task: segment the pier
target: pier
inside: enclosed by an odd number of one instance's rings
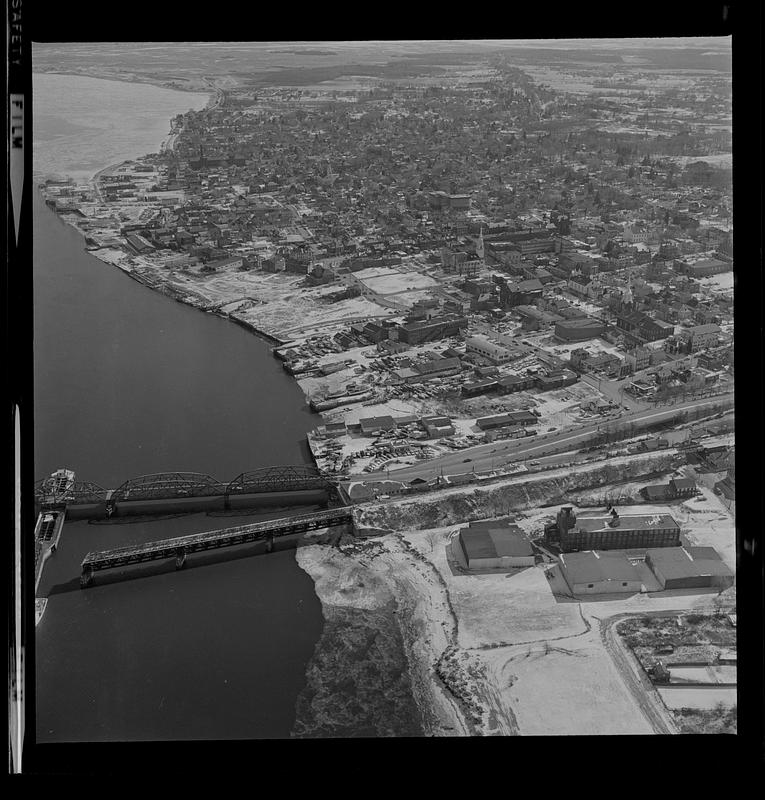
[[[95,572],[163,559],[175,559],[175,569],[184,568],[188,554],[262,541],[266,541],[266,551],[270,552],[275,538],[343,525],[353,525],[353,516],[350,508],[341,507],[311,514],[288,517],[214,531],[200,533],[105,551],[87,553],[82,563],[82,572],[80,582],[82,589],[93,584]]]

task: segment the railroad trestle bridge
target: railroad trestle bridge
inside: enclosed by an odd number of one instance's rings
[[[174,558],[176,569],[184,568],[188,554],[262,541],[266,541],[266,551],[270,552],[275,538],[344,525],[353,525],[353,515],[350,507],[339,507],[306,515],[293,516],[219,530],[200,533],[105,551],[88,553],[82,562],[80,585],[84,588],[91,585],[96,571],[133,565],[156,560]]]

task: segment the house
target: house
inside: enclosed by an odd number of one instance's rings
[[[642,581],[638,572],[623,552],[606,552],[590,550],[582,552],[562,554],[559,558],[559,563],[563,577],[574,595],[625,593],[641,592]]]

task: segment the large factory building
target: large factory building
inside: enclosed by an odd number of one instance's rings
[[[623,552],[607,552],[587,551],[576,553],[562,554],[559,559],[562,574],[574,595],[593,594],[629,593],[641,592],[642,583],[639,573]]]
[[[557,542],[561,551],[565,553],[589,550],[611,550],[618,549],[675,547],[680,545],[680,526],[669,514],[628,515],[620,516],[614,508],[604,515],[577,518],[570,507],[564,507],[558,513],[555,523],[545,528],[545,539],[549,542]]]

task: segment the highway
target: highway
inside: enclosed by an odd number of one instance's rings
[[[431,479],[441,474],[448,475],[476,471],[487,471],[513,462],[536,458],[543,455],[575,449],[600,428],[615,424],[633,423],[636,428],[660,421],[682,410],[714,405],[733,399],[733,393],[683,403],[659,409],[647,409],[625,414],[617,420],[606,421],[600,420],[577,427],[548,434],[486,444],[439,456],[426,462],[405,467],[390,472],[382,471],[351,476],[351,481],[391,479],[409,482],[415,478]]]

